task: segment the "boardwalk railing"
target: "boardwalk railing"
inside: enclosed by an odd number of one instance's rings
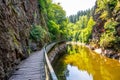
[[[46,80],[58,80],[56,75],[49,60],[47,55],[46,48],[44,45],[44,52],[45,62],[45,66],[46,72],[45,70],[46,74]],[[54,45],[55,45],[55,44],[54,43]]]
[[[45,70],[46,74],[46,80],[58,80],[58,79],[55,73],[49,60],[47,55],[50,50],[55,46],[63,43],[67,41],[62,40],[62,41],[55,42],[50,44],[47,46],[45,44],[44,49],[44,54],[45,62],[45,66],[46,72]]]

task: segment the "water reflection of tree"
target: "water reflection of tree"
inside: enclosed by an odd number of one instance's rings
[[[88,72],[88,73],[93,75],[94,80],[120,80],[120,76],[119,73],[120,69],[120,65],[118,61],[114,60],[101,56],[100,55],[93,52],[87,48],[86,47],[82,47],[80,48],[79,46],[79,51],[81,51],[77,54],[75,54],[75,53],[68,56],[67,56],[65,60],[66,64],[70,64],[74,66],[77,66],[79,70],[84,70]],[[113,64],[115,65],[112,65]]]
[[[63,60],[65,60],[63,58],[65,57],[63,57],[61,58],[55,62],[54,67],[55,73],[57,74],[58,80],[67,80],[66,77],[67,76],[69,75],[69,71],[67,69],[67,64],[65,64]]]

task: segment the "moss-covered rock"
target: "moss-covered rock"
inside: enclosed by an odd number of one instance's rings
[[[33,24],[40,25],[46,25],[44,19],[44,24],[42,23],[44,16],[41,17],[40,15],[43,15],[42,12],[40,12],[38,5],[38,0],[1,0],[0,3],[0,80],[8,80],[8,78],[14,67],[18,64],[19,64],[20,60],[24,59],[25,58],[29,55],[30,51],[29,44],[30,46],[29,35],[31,27]],[[41,47],[43,46],[38,46]]]

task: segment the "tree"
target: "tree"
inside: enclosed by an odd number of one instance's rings
[[[85,15],[86,16],[81,16],[79,17],[79,21],[76,22],[76,25],[78,25],[80,30],[81,29],[82,29],[87,27],[88,19],[89,18]]]
[[[95,25],[95,22],[91,16],[87,24],[87,27],[86,28],[82,30],[80,37],[81,39],[82,37],[82,42],[87,43],[88,43],[90,38],[91,38],[93,26]]]
[[[79,17],[84,16],[88,15],[87,16],[89,19],[91,15],[92,16],[91,12],[92,13],[93,12],[93,8],[90,9],[82,11],[84,10],[80,11],[78,11],[77,14],[73,15],[70,15],[69,17],[69,21],[73,23],[77,23],[75,22],[79,21]]]
[[[53,4],[49,5],[48,10],[47,8],[48,16],[48,24],[47,22],[49,30],[52,36],[51,36],[53,40],[60,39],[61,38],[62,39],[64,35],[63,36],[64,33],[63,32],[64,28],[67,24],[67,20],[65,11],[63,9],[60,5],[56,4],[51,3]],[[56,27],[60,26],[59,27],[59,28]],[[57,38],[54,37],[55,35],[56,37]],[[56,32],[55,30],[56,28]]]
[[[52,40],[57,40],[61,37],[59,36],[60,34],[59,25],[57,25],[54,21],[50,20],[48,23],[48,26],[49,30]]]

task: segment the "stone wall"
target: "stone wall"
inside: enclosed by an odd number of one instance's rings
[[[48,53],[48,57],[52,65],[53,63],[53,66],[55,62],[62,56],[66,53],[67,53],[67,44],[65,43],[61,43],[59,44],[58,44],[53,47],[52,48]]]

